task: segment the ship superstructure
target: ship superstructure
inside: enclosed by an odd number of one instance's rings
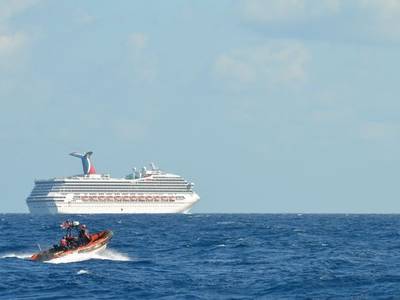
[[[200,198],[193,190],[193,183],[188,182],[180,176],[162,171],[152,164],[149,169],[143,168],[139,171],[134,168],[132,173],[124,178],[113,178],[105,174],[97,174],[91,159],[92,151],[82,154],[74,153],[69,154],[82,159],[83,174],[74,176],[41,180],[35,180],[34,188],[26,201],[31,213],[38,214],[55,214],[59,213],[74,214],[117,213],[187,213]]]

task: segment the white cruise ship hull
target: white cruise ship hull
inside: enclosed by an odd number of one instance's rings
[[[35,214],[151,214],[188,213],[194,204],[199,200],[199,196],[194,193],[193,194],[185,196],[185,200],[177,200],[173,202],[160,202],[156,203],[152,202],[145,202],[131,201],[112,203],[107,202],[103,203],[98,201],[94,202],[86,201],[61,201],[58,199],[53,199],[50,197],[44,201],[31,201],[27,202],[30,213]]]

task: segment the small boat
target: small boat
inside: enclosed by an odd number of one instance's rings
[[[39,261],[43,262],[73,254],[88,253],[95,253],[105,249],[108,243],[111,239],[114,233],[110,230],[107,230],[96,233],[90,235],[90,240],[87,244],[83,245],[70,249],[61,249],[60,247],[56,246],[47,250],[42,251],[31,256],[31,260],[35,261]]]

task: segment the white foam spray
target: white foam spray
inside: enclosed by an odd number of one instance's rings
[[[86,253],[74,253],[58,258],[47,261],[47,263],[59,264],[60,263],[67,263],[78,262],[93,259],[111,260],[116,261],[130,261],[131,259],[126,255],[110,249],[102,249],[101,251],[93,253],[94,252]]]
[[[32,253],[7,253],[1,256],[2,260],[4,258],[12,258],[27,259],[31,257],[32,255]]]
[[[125,254],[119,252],[115,250],[110,249],[106,249],[94,255],[95,260],[96,259],[101,259],[117,261],[131,261],[131,258]]]

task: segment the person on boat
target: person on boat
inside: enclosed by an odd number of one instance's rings
[[[55,251],[65,251],[69,249],[68,244],[68,242],[65,235],[60,241],[59,244],[54,244],[52,250]]]
[[[79,244],[82,245],[86,245],[91,239],[89,232],[86,225],[85,224],[81,224],[79,228],[79,235],[78,240],[79,238]]]
[[[79,232],[80,228],[79,224],[80,225],[79,221],[66,220],[59,226],[63,229],[66,230],[66,236],[64,237],[67,243],[67,247],[68,249],[72,249],[76,248],[80,246],[80,239],[73,233],[75,232]]]
[[[71,235],[67,235],[69,236],[66,236],[67,246],[70,250],[71,249],[75,248],[79,246],[78,238]]]
[[[65,235],[60,241],[59,248],[64,251],[67,250],[68,250],[69,246],[68,248],[68,243],[67,238]]]

